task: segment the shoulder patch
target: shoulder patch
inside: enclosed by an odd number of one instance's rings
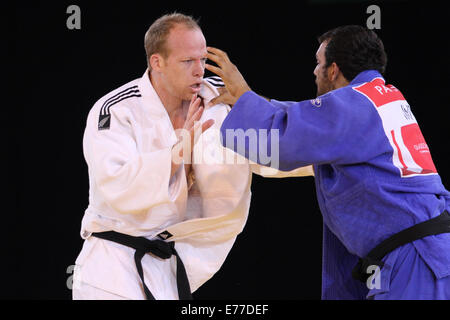
[[[318,98],[310,100],[311,104],[316,107],[321,107],[322,102],[320,98]]]
[[[103,104],[100,110],[98,125],[98,130],[104,130],[110,128],[110,121],[111,119],[110,108],[114,105],[126,99],[134,97],[141,97],[141,95],[137,85],[130,87],[121,91],[107,99]]]

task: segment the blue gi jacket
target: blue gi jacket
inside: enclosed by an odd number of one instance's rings
[[[363,299],[369,290],[365,285],[351,278],[351,270],[359,258],[363,257],[383,240],[413,225],[437,216],[445,210],[450,210],[450,194],[443,185],[434,165],[427,145],[408,104],[399,90],[388,84],[376,70],[366,70],[357,75],[348,86],[329,92],[315,99],[295,102],[268,101],[250,91],[241,96],[223,123],[221,129],[224,146],[231,146],[237,152],[264,165],[274,165],[274,163],[262,163],[259,156],[261,135],[257,135],[258,143],[256,149],[251,147],[251,134],[245,136],[245,148],[239,147],[238,137],[227,134],[227,129],[265,129],[270,132],[266,139],[269,155],[275,153],[274,146],[279,148],[279,169],[287,171],[301,166],[314,165],[317,196],[324,223],[322,299]],[[450,275],[450,234],[442,234],[413,241],[413,246],[438,279]]]

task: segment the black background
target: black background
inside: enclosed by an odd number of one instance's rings
[[[388,57],[386,80],[400,89],[408,100],[430,147],[435,164],[447,189],[450,176],[449,158],[447,149],[449,113],[448,92],[449,79],[448,12],[440,2],[384,1],[380,2],[350,1],[316,1],[302,2],[203,2],[145,1],[95,2],[91,1],[23,2],[5,5],[7,38],[4,42],[7,49],[6,70],[7,91],[3,107],[8,140],[6,196],[2,219],[2,280],[1,299],[71,299],[71,292],[66,285],[68,277],[67,268],[74,263],[83,243],[79,235],[81,219],[88,202],[88,175],[82,152],[82,137],[88,112],[97,99],[119,86],[142,75],[146,67],[143,39],[148,26],[162,14],[178,11],[198,18],[209,45],[224,49],[243,74],[254,91],[281,100],[303,100],[315,97],[316,90],[314,82],[315,53],[318,47],[316,37],[331,28],[346,24],[366,25],[368,4],[378,4],[381,9],[381,30],[376,30],[384,42]],[[198,299],[320,299],[322,222],[315,195],[313,178],[266,179],[254,175],[252,203],[248,222],[220,271],[193,295]],[[81,7],[81,30],[68,30],[66,9],[71,3]]]

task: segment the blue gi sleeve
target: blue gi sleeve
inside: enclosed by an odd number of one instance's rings
[[[292,105],[296,103],[297,102],[289,101],[279,101],[271,98],[270,103],[276,107],[279,107],[285,110]]]
[[[339,89],[313,100],[307,100],[295,103],[289,102],[284,103],[279,101],[270,102],[250,91],[241,96],[232,109],[223,123],[221,129],[223,145],[248,158],[253,161],[285,171],[312,164],[334,163],[341,164],[359,163],[376,155],[374,146],[377,142],[372,131],[380,129],[381,121],[376,115],[376,111],[357,95]],[[261,156],[265,154],[272,159],[271,163],[264,162]],[[279,157],[279,165],[273,158],[278,151]],[[246,140],[239,140],[243,135]],[[238,135],[239,130],[245,133]]]

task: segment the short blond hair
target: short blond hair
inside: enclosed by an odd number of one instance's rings
[[[148,66],[149,70],[151,71],[150,61],[149,60],[152,55],[156,53],[161,54],[165,59],[169,55],[169,51],[166,45],[167,39],[170,32],[176,25],[183,25],[189,29],[201,29],[197,20],[190,16],[185,15],[180,13],[175,12],[173,13],[164,15],[154,21],[147,31],[145,35],[144,43],[146,54]]]

